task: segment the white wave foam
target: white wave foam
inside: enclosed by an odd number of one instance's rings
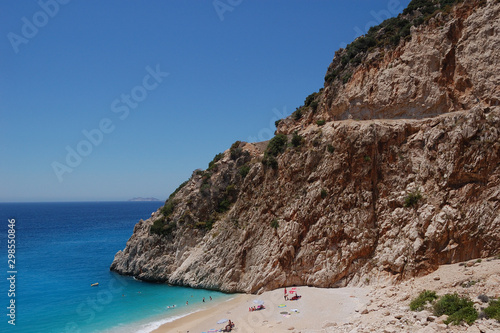
[[[137,333],[149,333],[157,329],[161,326],[168,323],[172,322],[176,320],[192,314],[200,311],[202,310],[197,310],[192,312],[167,318],[142,325],[140,329],[134,332]]]
[[[203,306],[190,312],[172,316],[165,318],[145,323],[144,321],[127,324],[116,326],[108,330],[102,331],[100,333],[150,333],[158,328],[163,325],[206,309],[208,306]],[[234,299],[234,296],[222,302],[224,303]]]

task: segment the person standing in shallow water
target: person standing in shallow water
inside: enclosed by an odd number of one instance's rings
[[[204,296],[202,301],[203,301],[204,304],[205,300],[205,298]]]

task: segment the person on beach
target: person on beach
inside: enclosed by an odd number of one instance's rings
[[[205,298],[204,296],[202,301],[203,301],[204,304],[205,300]]]
[[[188,305],[188,301],[186,301],[186,305]]]
[[[234,321],[233,323],[230,319],[227,326],[226,324],[226,326],[224,330],[226,332],[231,332],[231,331],[234,327],[235,326]]]
[[[212,301],[212,297],[210,295],[209,297],[210,301]]]

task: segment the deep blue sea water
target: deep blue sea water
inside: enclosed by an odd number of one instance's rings
[[[194,289],[142,282],[110,272],[109,267],[117,251],[123,249],[133,230],[134,225],[141,219],[146,219],[160,206],[161,202],[83,202],[79,203],[0,203],[0,273],[3,277],[0,281],[0,332],[68,332],[76,333],[99,332],[149,332],[161,324],[210,304],[209,297],[215,302],[230,299],[230,295],[199,289]],[[8,259],[8,221],[11,217],[15,219],[15,260],[15,297],[8,296],[10,290]],[[8,323],[9,301],[15,298],[15,327]],[[89,287],[94,282],[99,282],[99,287]],[[204,296],[207,300],[206,304],[201,303]],[[175,304],[176,308],[167,308]]]

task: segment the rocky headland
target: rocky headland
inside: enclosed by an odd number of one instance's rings
[[[500,244],[500,2],[496,0],[448,1],[412,1],[400,17],[388,20],[337,52],[326,74],[324,87],[306,98],[304,104],[289,117],[278,122],[276,136],[268,142],[252,143],[236,142],[226,151],[217,155],[206,170],[196,170],[150,218],[137,224],[124,250],[117,252],[111,270],[144,280],[233,292],[257,293],[291,285],[322,287],[355,286],[392,283],[431,273],[441,265],[488,257],[499,253]]]

